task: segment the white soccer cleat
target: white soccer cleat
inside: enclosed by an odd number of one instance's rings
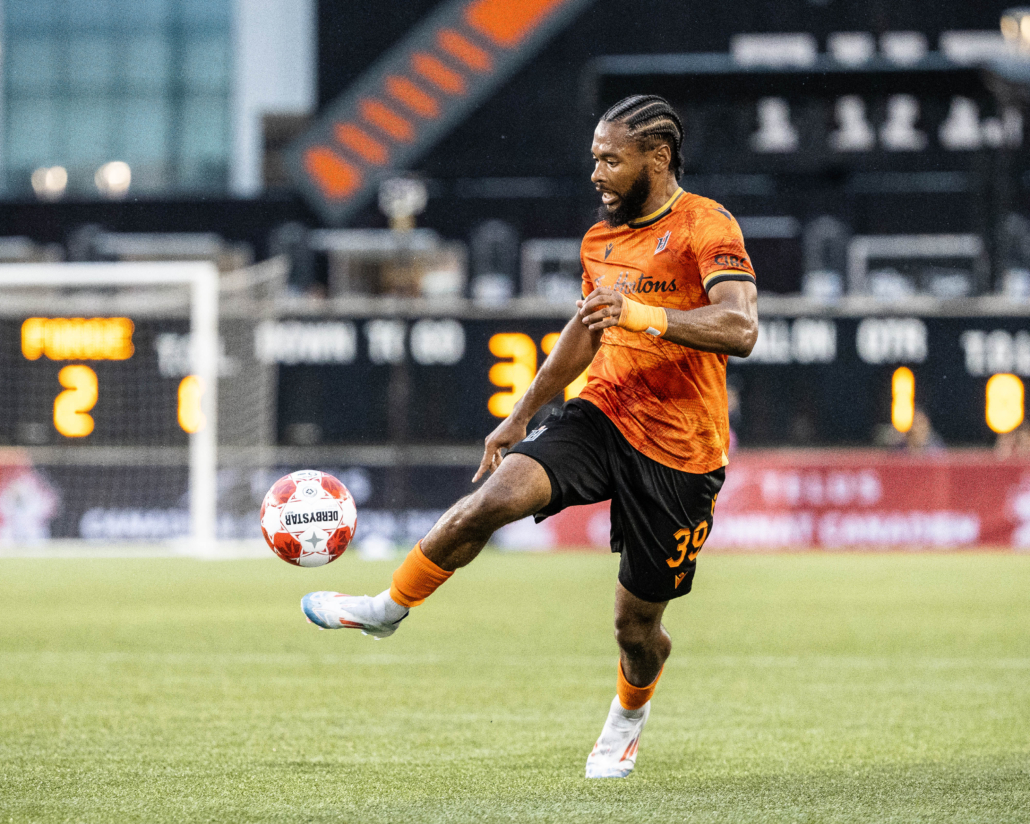
[[[308,621],[323,629],[353,628],[362,630],[362,634],[379,639],[386,638],[394,633],[402,620],[407,616],[408,610],[397,621],[389,622],[376,608],[375,599],[369,596],[354,596],[328,591],[319,591],[306,594],[301,601],[301,607]]]
[[[586,762],[586,778],[625,778],[634,770],[640,735],[650,713],[650,700],[639,710],[624,710],[617,696],[612,703],[603,730]]]

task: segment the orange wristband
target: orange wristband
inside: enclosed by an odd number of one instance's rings
[[[659,337],[666,333],[668,326],[667,311],[663,308],[646,305],[623,296],[622,308],[617,326],[636,332],[643,332]]]

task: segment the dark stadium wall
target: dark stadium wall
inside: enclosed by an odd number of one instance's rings
[[[680,0],[637,0],[633,2],[598,0],[563,34],[558,37],[522,75],[534,75],[538,81],[558,75],[563,87],[587,59],[608,54],[727,51],[734,33],[812,32],[822,41],[829,33],[843,31],[921,31],[933,42],[942,31],[997,29],[1001,12],[1015,4],[1009,0],[974,2],[967,0],[907,0],[795,0],[725,3],[685,3]],[[320,108],[340,94],[362,71],[438,4],[440,0],[392,0],[387,15],[377,0],[320,0],[318,11],[318,99]],[[498,98],[511,96],[502,91]]]
[[[941,32],[957,30],[998,30],[1000,14],[1011,2],[851,0],[787,0],[783,2],[706,3],[686,4],[679,0],[641,0],[633,3],[597,0],[520,72],[424,158],[416,170],[430,182],[431,203],[420,222],[453,237],[467,238],[474,225],[491,217],[509,220],[527,237],[570,237],[578,235],[593,221],[594,198],[589,179],[589,142],[592,126],[600,110],[585,82],[586,68],[595,57],[611,55],[728,51],[734,33],[811,32],[825,49],[827,34],[844,31],[916,31],[924,33],[932,50]],[[423,0],[403,0],[391,4],[391,15],[382,15],[381,4],[368,0],[344,3],[323,1],[319,8],[319,100],[322,107],[336,96],[381,53],[400,39],[407,29],[438,4]],[[372,206],[352,221],[352,225],[381,226],[385,221]],[[933,224],[954,223],[937,231],[958,231],[965,217],[933,216]],[[725,204],[744,213],[765,207],[744,198]]]
[[[967,0],[900,2],[883,0],[786,0],[782,2],[706,3],[686,4],[679,0],[640,0],[632,3],[598,0],[420,162],[416,170],[429,182],[431,204],[419,223],[465,241],[478,223],[495,217],[510,221],[524,237],[575,237],[591,223],[596,199],[589,183],[589,137],[597,112],[592,108],[593,94],[583,85],[590,60],[605,55],[686,52],[726,52],[735,33],[812,32],[824,47],[827,34],[840,31],[921,31],[935,49],[939,33],[951,30],[994,30],[1011,0],[972,3]],[[141,199],[131,195],[125,201],[0,202],[0,222],[6,235],[25,235],[40,243],[64,243],[83,224],[95,223],[114,231],[215,231],[230,240],[249,242],[258,258],[267,253],[269,233],[288,220],[318,226],[318,218],[297,195],[279,190],[254,199],[212,198]],[[435,0],[395,0],[387,6],[374,0],[322,1],[318,7],[318,101],[324,107],[439,3]],[[385,226],[384,217],[371,205],[352,223],[359,226]],[[764,214],[745,197],[726,199],[726,205],[741,214]],[[931,217],[938,231],[962,231],[961,222],[946,215]]]

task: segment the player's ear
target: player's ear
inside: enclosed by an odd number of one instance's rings
[[[666,142],[661,142],[653,151],[653,157],[654,169],[656,173],[661,173],[666,171],[670,168],[672,156],[670,147]]]

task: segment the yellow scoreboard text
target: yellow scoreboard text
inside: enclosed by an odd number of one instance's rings
[[[94,419],[90,414],[98,399],[98,381],[96,373],[88,366],[77,364],[63,367],[59,372],[58,379],[64,390],[57,395],[53,409],[53,418],[55,427],[60,434],[70,438],[85,437],[94,430]]]
[[[895,370],[892,377],[892,404],[891,409],[892,423],[895,429],[902,433],[907,433],[913,425],[915,410],[915,378],[913,372],[908,367],[902,366]]]
[[[488,401],[488,409],[495,417],[504,418],[511,414],[516,403],[525,395],[537,372],[538,357],[537,346],[531,337],[523,333],[499,333],[491,336],[488,345],[491,354],[502,360],[490,368],[488,376],[491,383],[505,390],[493,394]],[[578,397],[586,383],[586,371],[565,388],[565,400]],[[549,333],[541,340],[541,348],[546,356],[551,352],[560,337],[560,333]]]
[[[134,325],[131,319],[124,317],[98,318],[54,318],[32,317],[23,322],[21,332],[22,351],[25,359],[36,360],[43,356],[53,361],[70,360],[126,360],[134,354],[133,335]]]
[[[1025,416],[1025,392],[1023,382],[1015,374],[1001,373],[993,375],[987,382],[986,389],[985,419],[990,429],[999,435],[1013,431],[1022,424]]]

